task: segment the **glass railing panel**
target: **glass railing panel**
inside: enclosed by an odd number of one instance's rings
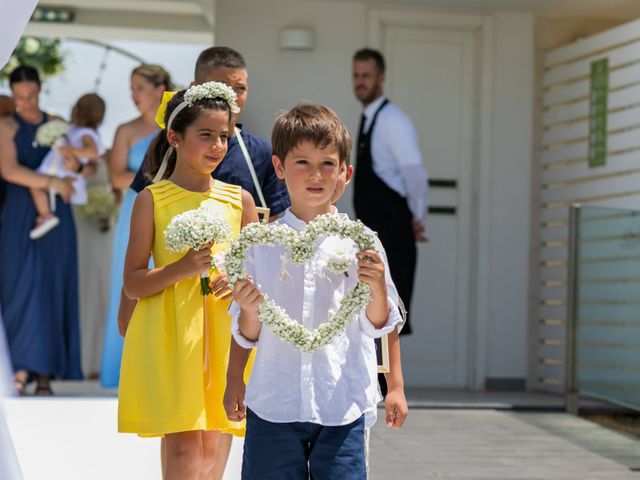
[[[577,290],[575,310],[577,331],[576,342],[576,372],[579,391],[620,404],[640,409],[640,213],[635,211],[587,206],[582,206],[577,213],[578,217],[576,241],[577,247],[575,285]]]

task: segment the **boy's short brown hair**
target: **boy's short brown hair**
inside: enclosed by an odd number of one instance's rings
[[[338,153],[340,162],[344,162],[348,167],[350,163],[351,139],[349,132],[333,110],[323,105],[304,103],[300,103],[290,110],[282,113],[276,119],[272,133],[272,142],[273,154],[279,157],[282,163],[289,152],[302,142],[309,142],[322,149],[331,146],[335,147]]]
[[[230,47],[220,46],[206,48],[199,55],[196,62],[194,77],[195,82],[200,83],[204,83],[211,72],[215,69],[221,67],[236,69],[242,69],[246,70],[246,64],[243,56],[238,52]]]
[[[90,93],[82,96],[78,99],[72,110],[71,117],[71,122],[78,127],[87,127],[95,130],[103,122],[106,106],[104,100],[98,95],[94,93]]]

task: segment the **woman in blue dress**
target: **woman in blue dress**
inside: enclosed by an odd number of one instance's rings
[[[13,116],[0,119],[0,170],[7,183],[3,208],[1,212],[0,247],[0,303],[12,363],[16,390],[22,395],[28,378],[34,377],[37,381],[36,395],[52,395],[49,381],[52,376],[67,379],[81,379],[79,335],[77,262],[75,226],[70,206],[67,202],[73,192],[72,181],[35,173],[49,149],[33,145],[37,127],[49,120],[49,116],[39,109],[40,80],[36,69],[21,65],[10,74],[10,85],[17,112]],[[29,233],[38,215],[28,188],[55,189],[60,197],[56,203],[56,214],[60,220],[59,226],[40,239],[30,240]]]
[[[119,212],[116,226],[113,250],[108,312],[105,327],[105,335],[100,376],[102,387],[117,387],[119,383],[120,366],[123,343],[118,327],[118,316],[129,316],[136,302],[126,298],[122,291],[124,262],[129,236],[130,218],[136,195],[129,187],[144,158],[147,149],[158,130],[155,120],[156,111],[161,102],[164,91],[173,90],[173,84],[167,71],[159,65],[141,65],[133,70],[131,76],[131,93],[133,101],[141,116],[118,127],[115,134],[113,145],[109,158],[110,180],[114,188],[126,191]]]

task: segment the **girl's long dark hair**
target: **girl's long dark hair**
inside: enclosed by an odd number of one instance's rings
[[[171,129],[177,133],[184,134],[188,126],[192,124],[204,110],[214,110],[227,112],[230,118],[231,113],[229,105],[223,98],[216,97],[211,99],[208,98],[197,101],[194,105],[186,107],[179,112],[172,122]],[[147,151],[143,165],[143,172],[147,180],[152,181],[159,169],[163,158],[165,154],[169,149],[170,145],[167,139],[167,129],[165,128],[156,135]],[[164,120],[165,125],[167,124],[170,116],[177,106],[183,101],[186,90],[182,90],[175,95],[168,103]],[[168,165],[162,179],[168,178],[174,172],[177,155],[174,149],[168,160]]]

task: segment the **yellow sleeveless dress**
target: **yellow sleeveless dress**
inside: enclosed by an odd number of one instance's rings
[[[240,436],[244,435],[245,423],[228,422],[223,405],[223,398],[231,337],[228,309],[230,301],[216,300],[213,295],[201,296],[199,276],[183,280],[155,295],[139,300],[132,317],[125,339],[120,380],[118,418],[120,432],[136,433],[142,436],[159,436],[169,433],[199,430],[218,430]],[[178,261],[184,254],[167,251],[163,232],[174,215],[208,204],[224,213],[232,228],[234,239],[241,229],[242,203],[240,187],[216,181],[209,192],[194,192],[181,188],[166,179],[147,188],[153,196],[154,210],[154,236],[152,251],[154,266],[159,267]],[[245,382],[252,364],[252,357],[245,372]],[[213,252],[220,251],[223,247],[214,244]],[[213,268],[209,276],[214,277],[218,272]]]

